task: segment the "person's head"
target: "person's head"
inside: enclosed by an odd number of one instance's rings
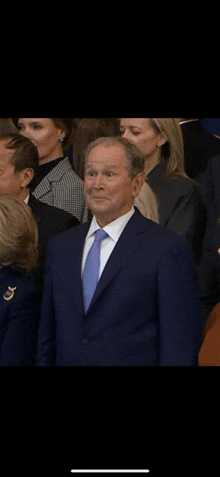
[[[120,123],[121,135],[133,144],[137,146],[144,155],[146,160],[145,165],[146,175],[160,162],[164,163],[166,167],[166,174],[167,178],[172,178],[180,175],[185,176],[184,167],[184,155],[183,140],[181,130],[176,118],[121,118]]]
[[[131,208],[134,202],[135,197],[138,195],[145,180],[144,165],[145,159],[138,149],[121,137],[110,137],[108,138],[100,138],[91,143],[87,149],[85,157],[85,179],[84,181],[87,205],[96,218],[100,226],[103,227],[128,212]]]
[[[22,272],[26,273],[30,271],[30,269],[36,265],[38,256],[38,227],[30,209],[26,204],[7,194],[0,194],[0,268],[7,266],[10,266]]]
[[[31,140],[38,150],[40,163],[44,163],[49,162],[63,155],[63,153],[70,145],[72,138],[74,123],[73,118],[12,118],[14,123],[19,130],[21,134]]]
[[[86,149],[90,143],[97,139],[101,137],[107,137],[120,136],[120,132],[119,121],[117,118],[82,118],[79,122],[76,132],[74,142],[74,157],[73,155],[74,165],[75,169],[80,178],[84,180],[84,165],[85,155]]]
[[[34,190],[35,184],[35,176],[39,162],[39,158],[37,149],[30,140],[17,133],[9,133],[4,135],[0,135],[0,193],[6,193],[14,195],[20,200],[24,200],[30,191]]]
[[[6,134],[10,132],[17,132],[17,129],[13,123],[11,118],[0,118],[0,133],[1,135]]]

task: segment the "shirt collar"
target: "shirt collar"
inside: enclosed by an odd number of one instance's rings
[[[112,240],[117,241],[120,235],[128,222],[134,213],[135,211],[134,206],[132,206],[131,210],[127,213],[112,222],[103,228],[104,231],[109,235]],[[100,227],[97,222],[95,217],[94,215],[86,238],[87,239],[93,235]]]
[[[29,200],[30,196],[30,194],[28,194],[24,200],[24,202],[28,205]]]

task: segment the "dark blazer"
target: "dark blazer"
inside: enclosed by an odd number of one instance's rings
[[[0,270],[0,366],[33,366],[35,361],[37,344],[37,337],[40,314],[40,295],[32,283],[18,272],[9,267],[6,267]],[[10,292],[8,287],[16,288],[15,292]],[[4,296],[10,300],[4,300]]]
[[[189,366],[197,365],[197,357],[201,339],[201,323],[199,293],[196,272],[191,252],[184,239],[142,216],[137,209],[126,226],[116,245],[104,270],[87,313],[84,312],[81,278],[81,267],[83,248],[90,222],[64,233],[50,241],[46,271],[38,347],[37,360],[36,365],[41,366]]]
[[[165,174],[165,165],[160,163],[149,173],[147,177],[150,185],[157,196],[159,203],[159,224],[176,233],[185,237],[192,250],[196,264],[198,264],[201,257],[203,240],[207,222],[206,213],[206,209],[201,196],[198,185],[192,180],[186,177],[179,177],[176,179],[166,179]]]
[[[43,278],[46,254],[48,241],[54,236],[66,230],[79,224],[79,220],[75,217],[65,211],[41,202],[42,201],[37,200],[31,193],[28,204],[30,207],[36,219],[38,224],[39,238],[39,254],[38,267],[34,268],[29,274],[29,275],[33,280],[36,286],[41,290],[43,286]]]
[[[215,215],[220,217],[220,189],[219,185],[220,181],[220,153],[216,156],[211,158],[208,164],[207,169],[203,177],[202,182],[200,179],[200,187],[205,201],[207,205],[209,216]]]
[[[215,305],[220,301],[220,257],[218,250],[220,247],[220,227],[219,222],[220,218],[212,216],[208,223],[204,241],[203,254],[197,269],[199,281],[201,292],[202,314],[203,319],[202,320],[204,326]]]
[[[199,124],[203,130],[204,130],[208,133],[212,134],[213,135],[220,135],[220,118],[200,118],[199,120]]]
[[[180,125],[183,136],[184,148],[184,156],[185,170],[187,175],[193,179],[196,179],[199,174],[206,169],[209,159],[220,153],[220,139],[211,134],[208,133],[200,126],[199,121],[193,121]]]

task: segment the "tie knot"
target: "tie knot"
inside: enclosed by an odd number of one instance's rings
[[[95,241],[98,241],[100,244],[107,236],[108,238],[108,235],[104,230],[100,229],[98,229],[95,233]]]

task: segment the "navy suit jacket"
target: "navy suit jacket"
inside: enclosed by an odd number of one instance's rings
[[[143,217],[137,209],[127,224],[110,257],[103,272],[88,311],[84,313],[81,277],[81,267],[83,248],[90,222],[76,227],[52,239],[49,244],[38,346],[37,361],[38,366],[175,366],[197,366],[197,357],[201,342],[201,319],[199,293],[196,273],[192,254],[184,238]]]
[[[42,292],[43,286],[43,279],[46,256],[47,246],[49,240],[54,236],[66,230],[79,224],[79,222],[77,218],[65,211],[56,207],[49,205],[38,200],[30,193],[30,196],[28,204],[32,211],[37,221],[38,227],[39,238],[38,243],[39,257],[37,266],[31,269],[29,276],[32,280],[37,288]]]
[[[39,293],[31,282],[25,278],[18,272],[10,267],[6,267],[0,270],[0,366],[33,366],[35,362],[37,347],[38,325],[39,327],[41,298]],[[14,294],[8,302],[3,297],[8,290],[8,287],[16,287]]]

